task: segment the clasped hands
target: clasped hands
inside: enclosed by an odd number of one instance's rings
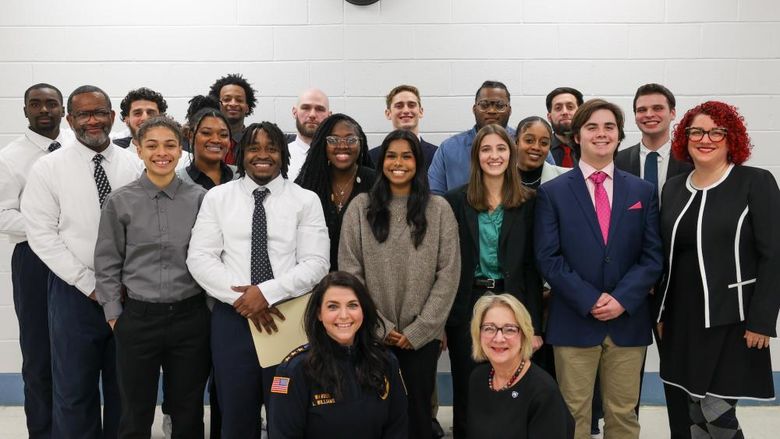
[[[413,347],[405,335],[393,329],[386,336],[385,341],[386,345],[395,346],[402,349],[413,350]]]
[[[606,321],[614,319],[620,316],[626,309],[611,295],[609,293],[603,292],[598,299],[596,303],[592,308],[590,312],[595,318],[601,321]]]
[[[260,290],[256,285],[247,285],[245,286],[231,286],[232,290],[242,294],[233,304],[234,309],[242,316],[252,321],[258,331],[263,332],[263,327],[268,334],[279,331],[273,318],[274,315],[281,320],[285,320],[284,316],[278,308],[274,307],[270,307],[266,299]]]

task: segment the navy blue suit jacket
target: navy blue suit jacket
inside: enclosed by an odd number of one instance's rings
[[[618,346],[645,346],[651,343],[651,320],[649,293],[662,272],[662,244],[659,233],[658,200],[653,185],[616,168],[614,172],[612,205],[608,244],[604,244],[596,213],[581,170],[576,165],[571,171],[540,186],[537,195],[535,226],[535,253],[540,270],[550,285],[552,292],[546,336],[551,345],[586,347],[599,345],[608,334]],[[625,312],[616,318],[606,322],[598,321],[589,313],[603,291],[609,293],[625,308]]]

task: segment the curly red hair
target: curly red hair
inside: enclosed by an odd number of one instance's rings
[[[696,115],[703,114],[709,115],[718,126],[727,128],[726,142],[729,151],[728,156],[729,162],[739,165],[743,163],[750,157],[752,146],[744,123],[744,119],[738,112],[736,107],[719,101],[707,101],[693,108],[686,113],[674,130],[671,147],[674,157],[682,161],[693,163],[688,150],[688,141],[686,130],[691,124]]]

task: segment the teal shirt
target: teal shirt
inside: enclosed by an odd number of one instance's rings
[[[479,261],[475,271],[475,278],[504,279],[498,258],[498,246],[504,214],[503,206],[499,205],[492,213],[487,211],[478,213],[479,254]]]

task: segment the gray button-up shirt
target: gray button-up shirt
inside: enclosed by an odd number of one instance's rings
[[[122,312],[122,288],[125,287],[129,297],[136,300],[157,303],[174,303],[198,294],[203,291],[188,272],[186,261],[191,232],[196,220],[198,211],[206,191],[197,185],[185,183],[177,177],[163,190],[155,186],[144,173],[139,179],[113,192],[107,200],[101,215],[95,252],[96,296],[103,309],[107,320],[116,319]]]

